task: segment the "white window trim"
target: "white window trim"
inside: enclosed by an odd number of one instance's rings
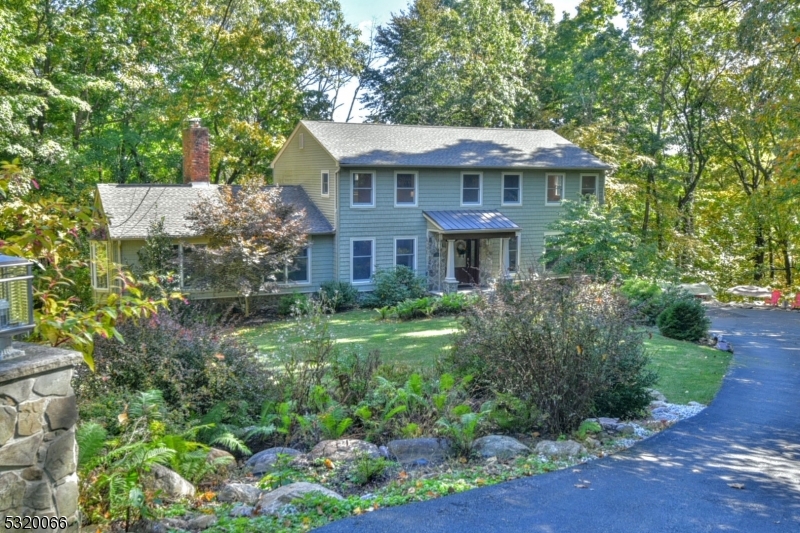
[[[111,270],[110,252],[111,246],[108,241],[91,241],[90,245],[91,261],[90,259],[91,271],[91,281],[93,290],[97,292],[110,292],[111,288],[110,270]],[[106,249],[106,288],[97,287],[97,253],[96,249],[98,244],[102,244]]]
[[[312,243],[308,242],[306,246],[308,250],[307,257],[307,272],[308,276],[306,281],[288,281],[288,273],[289,264],[284,265],[284,276],[286,281],[277,283],[279,286],[284,287],[307,286],[312,284]]]
[[[501,176],[501,192],[501,206],[522,206],[523,202],[523,172],[504,172]],[[519,201],[510,203],[505,202],[504,198],[505,184],[505,177],[508,175],[515,176],[519,176]]]
[[[418,207],[419,185],[419,173],[416,171],[395,171],[394,188],[394,207],[405,208],[411,208]],[[398,189],[397,180],[399,174],[414,174],[414,203],[398,203],[397,198],[397,193]]]
[[[304,148],[304,135],[301,131],[298,136],[298,146],[300,150],[303,150]]]
[[[459,194],[460,198],[460,204],[463,208],[463,206],[482,206],[483,179],[483,172],[473,172],[467,171],[461,173],[461,185]],[[479,177],[479,198],[477,203],[463,203],[464,179],[464,175],[475,175],[476,173]]]
[[[375,208],[376,204],[377,190],[377,173],[373,170],[354,170],[350,172],[350,208],[361,209]],[[372,174],[372,185],[371,204],[353,204],[354,180],[354,175],[357,174],[368,173]]]
[[[372,283],[372,277],[375,272],[376,241],[375,237],[365,237],[363,238],[350,238],[349,256],[350,258],[349,274],[350,282],[354,285],[367,285]],[[370,269],[370,278],[367,280],[354,280],[353,275],[353,244],[358,241],[372,241],[372,253]]]
[[[406,237],[394,237],[393,259],[394,267],[398,266],[397,263],[397,240],[413,240],[414,252],[413,270],[416,274],[418,263],[418,251],[417,236],[408,236]]]
[[[517,247],[516,251],[517,255],[517,263],[515,271],[510,271],[510,237],[506,243],[505,250],[504,267],[509,273],[514,275],[518,274],[520,266],[521,233],[521,232],[515,235],[517,242]]]
[[[322,197],[330,197],[330,188],[331,176],[329,170],[321,170],[320,175],[320,193]],[[324,192],[324,177],[327,173],[328,179],[328,192]]]
[[[593,173],[581,173],[580,176],[579,192],[579,196],[583,196],[582,192],[583,186],[583,177],[594,177],[595,183],[595,191],[594,196],[599,199],[600,195],[599,194],[599,174]]]
[[[566,195],[566,175],[563,173],[545,173],[545,206],[558,206],[562,205]],[[561,181],[562,189],[561,200],[553,202],[548,200],[548,186],[549,176],[561,176]]]

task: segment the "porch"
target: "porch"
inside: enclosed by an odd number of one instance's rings
[[[429,289],[434,293],[487,287],[499,280],[509,278],[518,261],[518,244],[519,226],[510,219],[497,211],[456,210],[452,211],[424,211],[423,215],[428,223],[429,262],[428,269]]]

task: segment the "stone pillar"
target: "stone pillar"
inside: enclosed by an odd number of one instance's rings
[[[8,516],[66,517],[69,526],[64,531],[79,532],[78,503],[77,450],[75,431],[78,415],[76,399],[71,383],[74,365],[82,364],[82,356],[77,352],[30,344],[14,343],[14,348],[24,351],[24,355],[0,360],[0,524]]]
[[[453,292],[457,291],[458,282],[455,276],[455,240],[447,239],[447,261],[446,276],[444,281],[445,285],[445,292]]]

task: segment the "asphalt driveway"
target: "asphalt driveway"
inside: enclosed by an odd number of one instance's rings
[[[700,415],[682,422],[620,454],[571,469],[500,484],[421,503],[382,510],[330,524],[317,531],[332,532],[509,532],[526,531],[548,533],[573,532],[800,532],[800,313],[774,310],[713,309],[713,331],[723,333],[736,349],[733,364],[716,399]],[[575,488],[576,484],[585,485],[588,480],[590,489]]]

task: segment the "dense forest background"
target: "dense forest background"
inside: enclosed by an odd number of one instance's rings
[[[346,23],[337,0],[0,0],[0,161],[14,162],[6,171],[34,178],[33,198],[63,198],[64,205],[88,206],[95,183],[179,182],[181,170],[180,130],[184,118],[198,116],[212,129],[212,181],[238,184],[270,174],[269,163],[300,118],[331,119],[334,108],[353,105],[338,98],[341,86],[356,79],[369,120],[379,122],[553,129],[613,165],[606,196],[615,216],[659,265],[670,265],[686,280],[706,280],[718,289],[741,283],[792,287],[796,282],[795,256],[800,245],[800,5],[794,0],[583,0],[575,16],[556,22],[552,6],[543,0],[416,0],[368,37]],[[612,22],[621,13],[625,24]]]

